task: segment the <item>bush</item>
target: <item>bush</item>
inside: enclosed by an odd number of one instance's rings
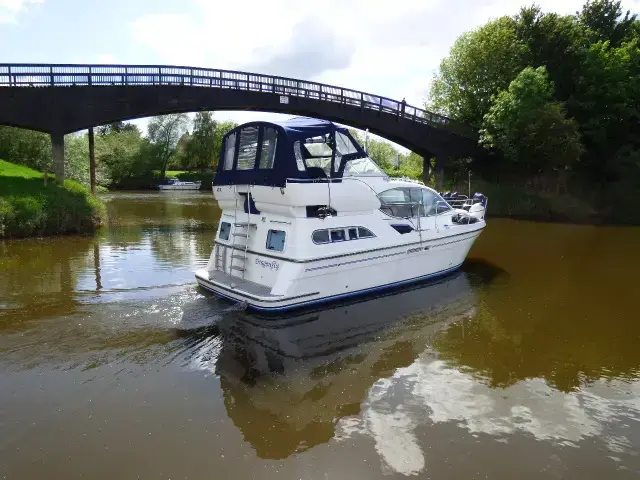
[[[86,188],[74,181],[66,180],[63,186],[57,184],[51,179],[45,187],[42,174],[28,168],[11,164],[0,160],[0,238],[48,235],[72,233],[90,233],[105,222],[107,216],[104,204],[98,199],[92,196]]]

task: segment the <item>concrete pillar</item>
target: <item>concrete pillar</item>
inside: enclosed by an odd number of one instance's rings
[[[92,195],[96,197],[96,170],[95,153],[94,130],[92,126],[88,130],[89,149],[90,175],[90,183]]]
[[[429,183],[431,174],[431,159],[430,155],[427,155],[423,156],[423,181],[426,185]]]
[[[57,182],[62,183],[64,182],[64,134],[58,133],[52,133],[51,138],[53,158],[53,169]]]
[[[437,191],[442,192],[444,185],[444,163],[442,159],[436,158],[435,167],[435,182]]]

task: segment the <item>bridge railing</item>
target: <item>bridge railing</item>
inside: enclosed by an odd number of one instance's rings
[[[288,102],[288,97],[302,97],[357,107],[403,118],[412,122],[427,124],[434,127],[446,128],[462,135],[474,138],[476,134],[472,128],[441,115],[385,97],[340,87],[296,79],[238,71],[177,66],[147,65],[143,66],[131,65],[26,64],[0,64],[0,86],[24,87],[121,86],[145,86],[174,85],[228,89],[269,93],[281,96],[280,100],[283,104]]]

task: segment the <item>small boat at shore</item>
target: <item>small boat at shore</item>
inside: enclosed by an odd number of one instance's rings
[[[246,302],[249,308],[262,311],[282,311],[379,291],[448,274],[460,267],[473,243],[485,227],[486,197],[479,193],[454,206],[436,191],[415,180],[390,178],[372,160],[346,129],[327,121],[305,118],[295,118],[282,122],[252,122],[240,126],[226,134],[213,190],[222,212],[213,251],[206,267],[196,272],[196,280],[202,288],[233,301]]]
[[[157,187],[162,191],[177,190],[199,190],[201,186],[201,182],[199,181],[194,182],[188,181],[181,181],[176,178],[171,178],[167,180],[162,184]]]

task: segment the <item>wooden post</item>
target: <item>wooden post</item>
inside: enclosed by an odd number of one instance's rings
[[[96,169],[95,152],[94,131],[93,127],[88,128],[89,148],[89,158],[90,174],[90,178],[91,192],[94,197],[96,196]]]

